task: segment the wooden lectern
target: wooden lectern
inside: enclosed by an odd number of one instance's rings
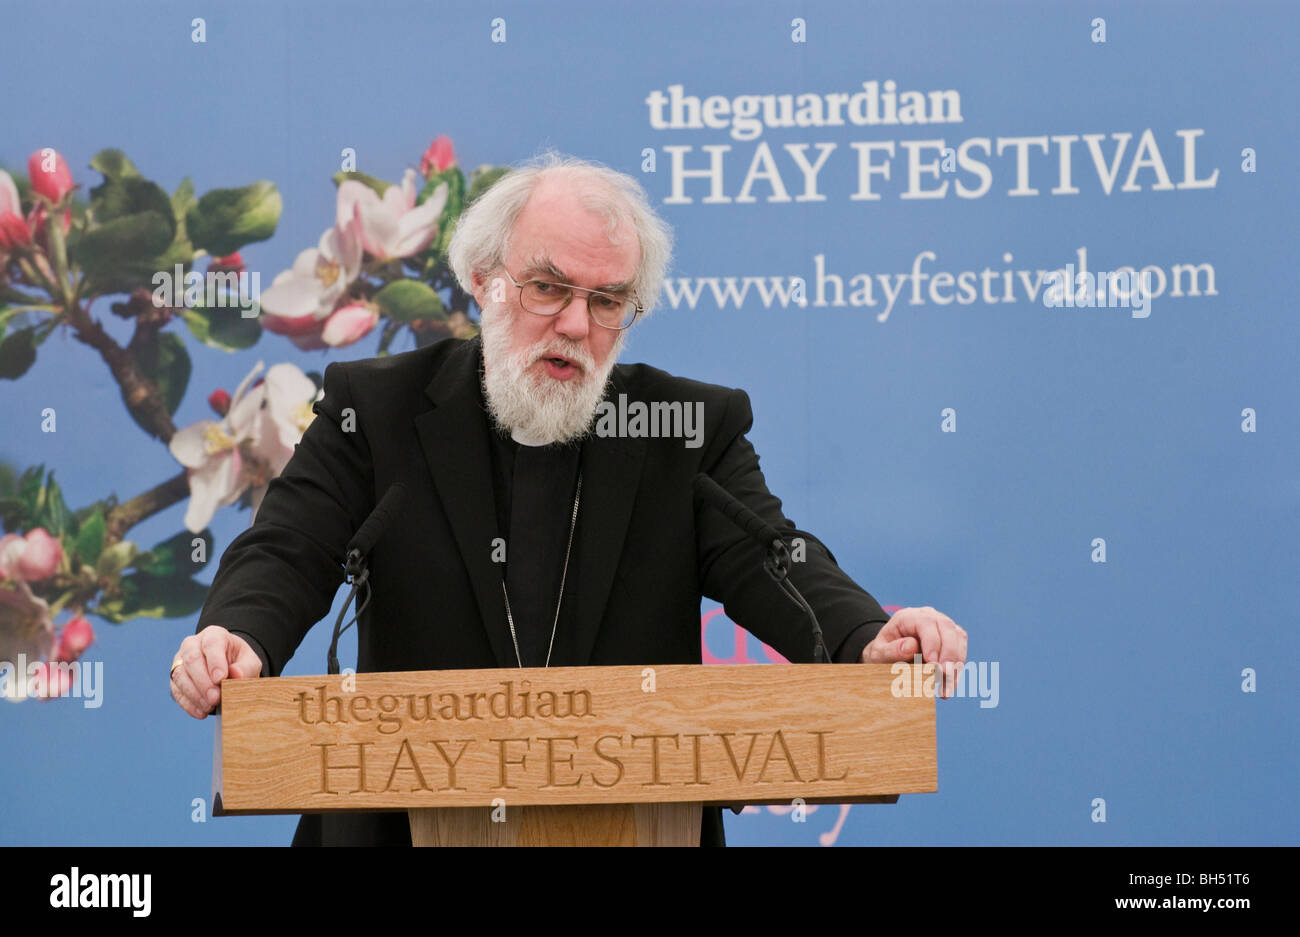
[[[937,791],[935,699],[922,691],[923,679],[933,680],[933,665],[682,665],[463,670],[225,680],[214,757],[214,815],[408,810],[414,845],[699,845],[702,804],[893,803],[901,793]]]

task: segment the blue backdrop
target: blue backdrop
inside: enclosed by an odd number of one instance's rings
[[[341,150],[355,148],[358,170],[396,180],[439,134],[452,138],[461,167],[518,162],[548,145],[637,175],[677,235],[672,281],[655,315],[635,326],[625,359],[750,391],[756,416],[751,438],[788,516],[823,539],[852,576],[887,606],[934,605],[969,630],[969,657],[997,675],[996,692],[938,702],[940,791],[888,807],[820,808],[801,824],[770,808],[726,819],[731,844],[1243,844],[1296,842],[1297,708],[1281,665],[1295,654],[1297,477],[1296,278],[1297,7],[1281,3],[657,3],[501,3],[223,3],[202,11],[167,3],[25,4],[5,12],[9,53],[0,59],[0,164],[18,175],[34,149],[56,147],[85,186],[100,181],[86,164],[103,147],[119,147],[169,192],[188,174],[201,190],[271,179],[284,195],[276,236],[242,251],[265,285],[332,222]],[[195,615],[96,626],[87,658],[104,662],[103,706],[90,710],[76,699],[0,705],[0,841],[7,843],[287,843],[294,817],[193,820],[193,799],[209,797],[212,732],[171,703],[165,673]],[[58,329],[22,379],[0,383],[0,460],[54,467],[70,504],[133,494],[179,471],[173,457],[132,423],[99,356]],[[208,417],[207,392],[234,385],[260,359],[322,371],[327,361],[375,354],[374,338],[331,352],[304,352],[269,334],[233,355],[199,348],[177,425]],[[1144,317],[1124,307],[1047,307],[1041,273],[1077,263],[1082,249],[1091,272],[1146,267],[1157,290]],[[285,672],[320,673],[328,636],[316,628]],[[754,129],[734,118],[746,95],[773,95],[773,119]],[[147,545],[181,529],[179,505],[132,530]],[[248,522],[249,512],[223,508],[212,522],[218,554]],[[692,127],[671,120],[674,85],[711,117]],[[910,99],[909,120],[886,121],[885,82]],[[725,619],[711,618],[706,645],[719,657],[732,655]],[[850,97],[874,81],[879,121],[872,116]],[[94,311],[119,342],[131,333],[103,304]],[[811,198],[800,168],[825,153]],[[45,407],[58,411],[58,432],[40,431]],[[192,16],[206,18],[206,42],[192,42]],[[802,119],[780,127],[784,95]]]

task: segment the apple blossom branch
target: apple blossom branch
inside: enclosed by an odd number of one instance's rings
[[[238,502],[256,510],[270,480],[279,474],[311,419],[321,382],[288,363],[253,368],[232,396],[219,388],[207,398],[217,416],[178,428],[172,416],[185,393],[191,371],[184,331],[203,345],[230,352],[251,347],[265,331],[285,336],[302,350],[346,347],[378,328],[380,357],[403,329],[409,329],[418,348],[448,336],[467,339],[478,332],[469,312],[476,307],[448,268],[447,246],[458,215],[508,170],[483,164],[467,176],[458,166],[450,139],[439,136],[424,155],[418,175],[409,168],[395,184],[356,171],[353,152],[345,150],[338,185],[335,223],[260,295],[260,273],[244,271],[241,247],[273,236],[283,203],[272,182],[196,194],[188,177],[170,194],[143,176],[119,150],[101,150],[89,164],[104,177],[87,204],[76,199],[77,185],[63,157],[50,147],[31,154],[26,181],[0,170],[0,379],[18,379],[32,366],[37,348],[57,326],[69,326],[75,339],[98,352],[116,383],[129,414],[147,434],[165,443],[184,470],[119,504],[115,494],[73,511],[64,502],[52,469],[31,467],[20,478],[0,479],[0,515],[8,532],[0,540],[0,598],[19,596],[5,585],[40,584],[23,605],[0,611],[0,644],[15,634],[18,619],[38,621],[47,637],[60,610],[90,611],[117,623],[141,615],[175,617],[196,608],[207,588],[192,577],[206,563],[207,525],[217,508]],[[190,498],[182,532],[146,551],[125,538],[133,526]],[[96,298],[127,295],[111,307],[115,316],[134,321],[130,340],[123,345],[91,313]],[[205,275],[191,268],[204,255],[213,258]],[[238,295],[228,279],[213,291],[220,277],[237,277]],[[166,330],[174,320],[186,328]]]

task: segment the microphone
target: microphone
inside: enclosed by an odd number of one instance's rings
[[[723,488],[718,483],[705,473],[700,473],[695,476],[693,485],[695,493],[731,520],[760,544],[766,551],[778,544],[784,549],[784,542],[778,533],[749,508]]]
[[[352,584],[352,589],[335,623],[332,640],[328,653],[327,672],[332,675],[339,674],[339,663],[337,657],[337,646],[341,635],[356,622],[370,600],[371,590],[368,579],[367,557],[397,514],[406,495],[406,486],[399,482],[391,485],[348,544],[344,564],[347,581]],[[366,594],[353,619],[345,626],[341,626],[348,607],[362,585],[366,586]]]
[[[814,661],[830,663],[830,656],[825,646],[824,637],[815,613],[794,584],[788,579],[790,556],[787,544],[775,529],[705,473],[698,473],[693,479],[693,488],[697,497],[716,509],[749,535],[765,552],[764,569],[785,595],[801,608],[809,620],[815,641]]]
[[[406,493],[406,486],[399,482],[391,485],[348,544],[345,565],[350,573],[355,569],[364,569],[364,561],[389,525],[400,508]]]

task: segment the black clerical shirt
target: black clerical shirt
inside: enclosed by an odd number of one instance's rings
[[[498,535],[504,539],[503,576],[520,659],[525,667],[573,665],[571,637],[575,632],[574,616],[582,577],[572,560],[577,548],[569,545],[581,453],[580,444],[522,445],[508,435],[493,429],[490,434]],[[509,628],[508,621],[489,625]]]

